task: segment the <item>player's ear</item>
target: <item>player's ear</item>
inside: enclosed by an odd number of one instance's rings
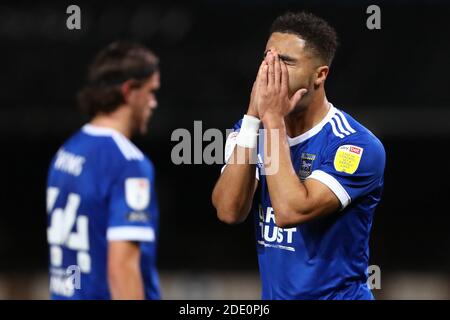
[[[120,86],[120,89],[124,102],[128,104],[132,98],[134,94],[134,80],[130,79],[126,81]]]
[[[329,67],[325,65],[318,67],[316,71],[316,78],[314,82],[315,86],[319,86],[323,84],[325,81],[329,72]]]

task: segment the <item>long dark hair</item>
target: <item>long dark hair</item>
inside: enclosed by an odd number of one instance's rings
[[[120,85],[127,80],[133,79],[135,88],[141,86],[159,67],[159,60],[149,49],[137,43],[119,41],[110,44],[98,53],[89,68],[87,85],[78,93],[77,97],[78,103],[82,111],[91,117],[95,116],[98,112],[108,113],[113,111],[124,102],[124,98],[120,90]]]

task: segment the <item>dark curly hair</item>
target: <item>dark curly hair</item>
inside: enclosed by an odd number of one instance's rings
[[[140,87],[159,67],[159,62],[157,57],[147,48],[137,43],[118,41],[112,43],[98,53],[89,68],[87,85],[78,93],[77,97],[78,103],[82,111],[91,117],[95,116],[98,112],[107,113],[114,111],[121,104],[125,102],[119,86],[124,82],[131,79],[134,80],[133,87]]]
[[[322,62],[328,65],[331,65],[338,43],[336,32],[326,21],[310,13],[304,12],[295,13],[291,12],[288,12],[276,18],[272,24],[270,31],[270,34],[277,32],[294,34],[300,37],[306,41],[306,47],[312,50],[317,55],[318,55]]]

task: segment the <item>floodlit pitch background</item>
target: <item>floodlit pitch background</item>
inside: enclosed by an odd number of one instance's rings
[[[284,11],[305,9],[325,18],[335,27],[340,37],[340,44],[326,87],[329,100],[361,121],[383,141],[387,154],[384,196],[376,214],[371,240],[371,263],[381,267],[381,289],[373,291],[378,299],[450,299],[450,291],[449,172],[447,152],[450,145],[450,94],[448,77],[450,73],[450,44],[448,40],[450,5],[442,1],[377,1],[381,9],[381,30],[368,30],[366,8],[373,2],[357,1],[306,1],[206,0],[194,3],[159,1],[135,1],[98,3],[78,2],[82,15],[82,28],[78,31],[66,30],[66,7],[73,3],[31,2],[18,5],[11,1],[0,5],[0,84],[1,201],[0,236],[0,298],[48,299],[45,194],[46,173],[49,161],[62,142],[86,121],[77,111],[74,97],[84,80],[87,65],[97,51],[111,41],[118,39],[135,39],[151,47],[161,58],[162,86],[159,95],[159,107],[150,124],[150,135],[134,141],[155,163],[161,216],[158,263],[161,275],[163,297],[175,299],[259,299],[259,283],[253,226],[250,221],[234,228],[217,221],[210,199],[212,188],[220,172],[220,165],[174,165],[171,161],[171,132],[177,128],[185,128],[193,132],[193,120],[203,120],[203,129],[218,128],[224,131],[240,118],[246,110],[252,84],[265,46],[271,21]]]

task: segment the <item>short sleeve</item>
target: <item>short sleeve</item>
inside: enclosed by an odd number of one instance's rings
[[[110,190],[109,207],[109,215],[107,233],[107,239],[111,241],[115,240],[134,241],[151,242],[155,240],[155,233],[153,221],[154,210],[156,210],[154,192],[154,171],[152,166],[144,161],[128,161],[123,169],[113,183]]]
[[[325,184],[330,188],[340,201],[342,209],[349,205],[353,201],[368,194],[378,187],[382,186],[385,166],[385,151],[383,146],[380,141],[373,136],[368,135],[350,136],[326,148],[323,154],[320,166],[312,172],[308,179],[315,179]]]
[[[221,168],[221,172],[222,174],[227,165],[227,163],[233,152],[237,143],[236,140],[241,127],[242,120],[239,120],[233,127],[233,132],[231,132],[228,136],[226,140],[224,153],[225,163],[223,167]],[[259,181],[259,175],[258,166],[256,168],[255,176]]]

